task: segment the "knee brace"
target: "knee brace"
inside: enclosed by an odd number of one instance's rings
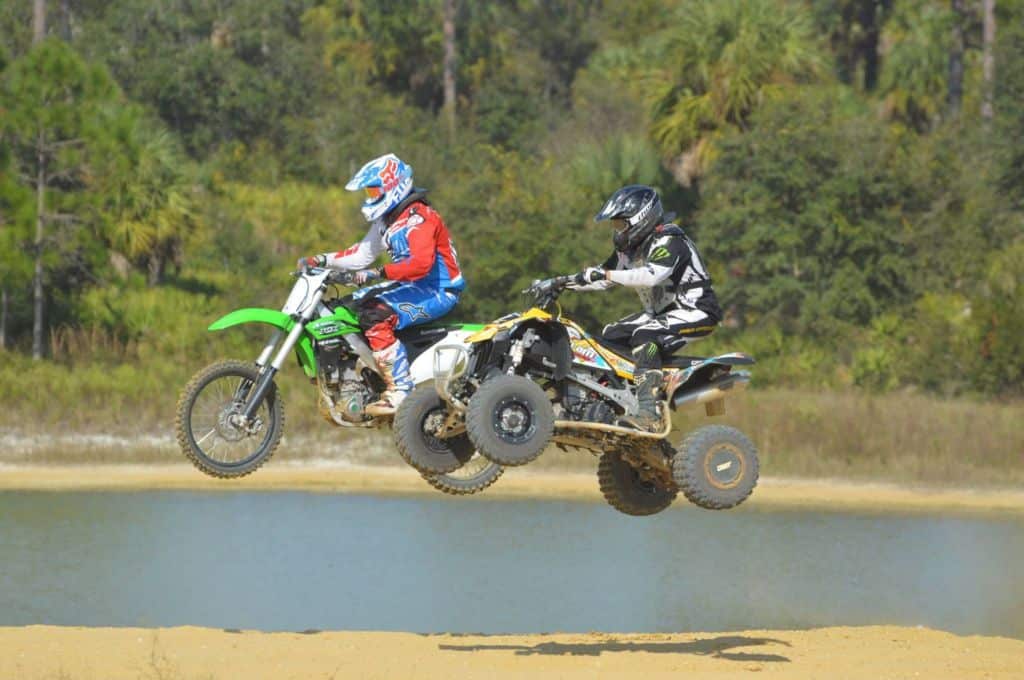
[[[359,323],[372,350],[379,351],[395,343],[394,329],[398,319],[397,315],[391,307],[379,300],[372,298],[359,305],[357,314]]]

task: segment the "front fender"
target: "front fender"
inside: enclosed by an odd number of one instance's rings
[[[208,330],[215,331],[246,323],[262,323],[274,326],[286,332],[290,331],[295,322],[291,317],[277,310],[262,308],[242,308],[234,311],[218,319],[209,326]]]
[[[277,310],[262,308],[243,308],[232,312],[216,320],[207,329],[211,331],[216,331],[247,323],[260,323],[273,326],[286,333],[292,330],[295,324],[294,319],[288,315]],[[295,348],[300,364],[308,377],[316,377],[316,362],[310,335],[307,330],[300,336]]]

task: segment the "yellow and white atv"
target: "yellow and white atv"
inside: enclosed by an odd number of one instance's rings
[[[570,281],[569,276],[536,281],[526,292],[534,296],[535,305],[526,311],[501,317],[465,339],[465,346],[436,346],[434,384],[419,387],[396,414],[395,429],[398,448],[424,449],[415,442],[427,432],[435,444],[436,461],[421,461],[428,470],[435,462],[439,470],[448,464],[444,440],[466,432],[480,454],[503,466],[523,465],[537,458],[549,444],[588,450],[601,456],[598,473],[602,494],[613,507],[629,515],[651,515],[668,507],[680,490],[692,503],[711,510],[735,507],[750,495],[758,479],[758,457],[753,443],[738,429],[720,425],[703,426],[689,433],[676,448],[669,441],[680,408],[704,403],[707,416],[724,414],[724,396],[747,386],[750,375],[734,368],[755,363],[749,355],[734,353],[705,358],[674,356],[664,361],[665,385],[661,403],[662,427],[654,433],[616,424],[622,416],[636,414],[638,405],[629,348],[615,345],[590,334],[562,314],[557,299]],[[437,411],[438,395],[445,406]],[[421,402],[433,408],[418,408]]]

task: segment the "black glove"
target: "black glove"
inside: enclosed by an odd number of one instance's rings
[[[584,270],[574,275],[572,279],[574,284],[582,286],[606,279],[606,270],[600,267],[589,267]]]

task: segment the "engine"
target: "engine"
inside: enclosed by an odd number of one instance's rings
[[[347,426],[362,423],[368,419],[364,413],[365,406],[372,401],[373,395],[362,377],[357,371],[357,360],[355,356],[343,351],[339,345],[326,346],[322,344],[317,347],[318,378],[317,382],[320,394],[319,403],[321,414],[332,424]]]
[[[616,418],[616,411],[612,403],[602,397],[586,387],[572,382],[566,382],[565,391],[561,405],[569,419],[579,421],[605,423],[613,423]]]

